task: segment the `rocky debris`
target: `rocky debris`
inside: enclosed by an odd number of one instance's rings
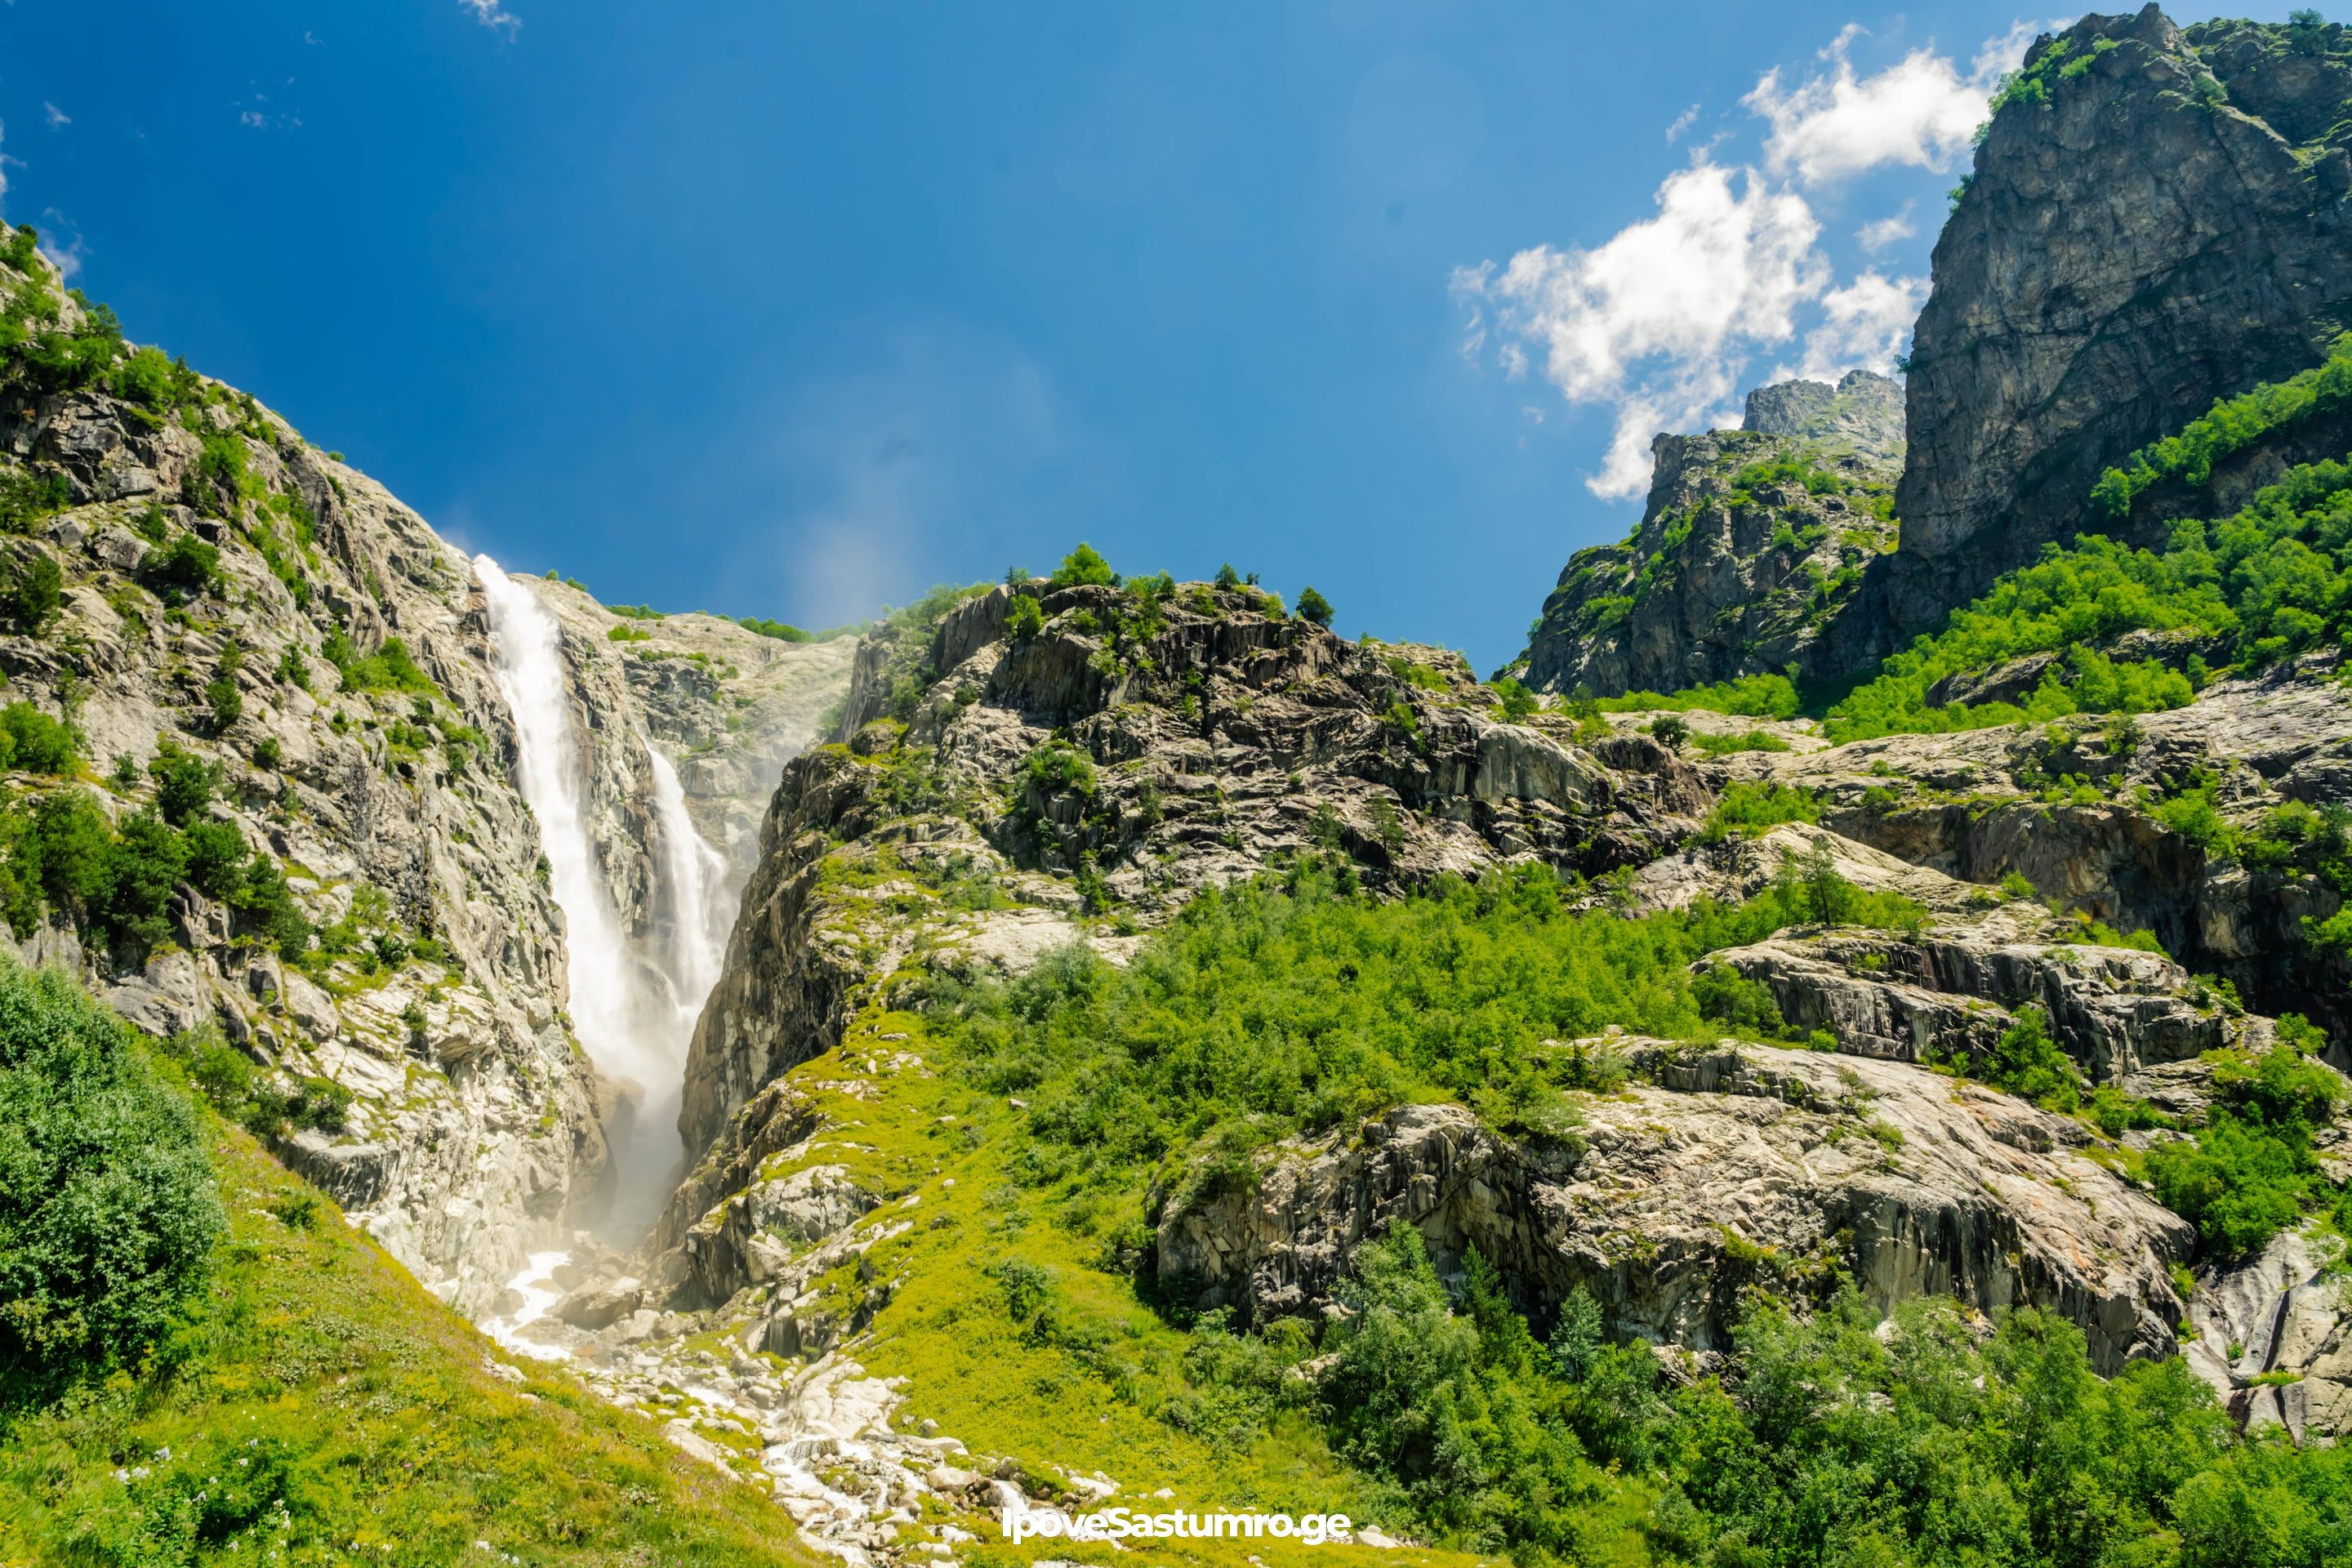
[[[1907,386],[1910,445],[1895,507],[1904,522],[1900,551],[1855,602],[1832,638],[1844,658],[1888,650],[2082,522],[2084,499],[2102,469],[2203,413],[2212,402],[2315,364],[2352,307],[2352,251],[2344,242],[2352,161],[2333,133],[2352,95],[2337,28],[2326,51],[2302,48],[2287,28],[2225,20],[2178,30],[2153,4],[2131,16],[2089,16],[2030,50],[2025,71],[2035,86],[1996,112],[1935,249],[1932,290],[1915,331]]]
[[[2314,1230],[2281,1233],[2255,1258],[2201,1268],[2189,1304],[2189,1325],[2195,1332],[2182,1349],[2189,1366],[2213,1388],[2242,1427],[2283,1426],[2296,1442],[2339,1440],[2352,1434],[2352,1304],[2342,1276],[2342,1242]]]
[[[1409,1105],[1318,1141],[1290,1142],[1262,1157],[1255,1184],[1173,1195],[1158,1223],[1157,1262],[1161,1281],[1248,1320],[1324,1310],[1355,1247],[1398,1223],[1418,1226],[1443,1270],[1455,1269],[1471,1246],[1497,1265],[1539,1322],[1580,1286],[1591,1291],[1619,1334],[1707,1352],[1726,1349],[1739,1293],[1755,1285],[1802,1299],[1840,1266],[1882,1307],[1924,1293],[1950,1293],[1987,1311],[2032,1303],[2081,1324],[2101,1370],[2174,1352],[2181,1310],[2168,1269],[2190,1250],[2191,1228],[2094,1157],[2095,1138],[2079,1123],[2006,1095],[1906,1064],[1749,1045],[1694,1048],[1626,1037],[1578,1043],[1622,1060],[1637,1075],[1622,1094],[1576,1095],[1576,1123],[1547,1137],[1503,1138],[1459,1105]]]
[[[1860,584],[1865,565],[1893,545],[1895,529],[1885,505],[1902,445],[1893,383],[1857,371],[1834,391],[1822,384],[1793,383],[1751,392],[1749,429],[1656,437],[1653,481],[1642,521],[1623,542],[1578,551],[1563,569],[1524,654],[1505,671],[1546,692],[1671,690],[1811,663],[1821,629]]]

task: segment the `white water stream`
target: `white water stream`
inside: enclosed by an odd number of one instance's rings
[[[601,1072],[636,1084],[643,1096],[626,1127],[611,1129],[617,1178],[614,1208],[604,1226],[624,1245],[659,1210],[681,1154],[675,1124],[685,1062],[697,1017],[720,970],[728,922],[726,862],[695,830],[675,766],[650,744],[656,887],[651,930],[643,942],[630,939],[604,879],[591,832],[588,760],[576,735],[559,621],[524,580],[512,579],[485,554],[474,561],[485,592],[497,654],[495,677],[515,721],[519,745],[518,783],[539,824],[552,895],[564,918],[572,1029]]]

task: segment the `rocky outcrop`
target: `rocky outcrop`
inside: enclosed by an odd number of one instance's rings
[[[1845,619],[1836,640],[1844,658],[1885,651],[1979,592],[1997,574],[2085,524],[2084,500],[2100,470],[2230,396],[2312,365],[2352,319],[2352,257],[2344,227],[2352,172],[2341,128],[2352,94],[2345,30],[2217,22],[2179,30],[2152,5],[2131,16],[2091,16],[2037,43],[1990,126],[1934,255],[1932,291],[1916,329],[1907,387],[1909,452],[1896,497],[1902,544]]]
[[[1982,888],[2021,875],[2042,898],[2123,931],[2148,930],[2187,970],[2221,977],[2257,1011],[2306,1013],[2339,1042],[2352,1039],[2343,958],[2311,942],[2306,922],[2325,921],[2343,908],[2343,898],[2321,874],[2317,847],[2281,837],[2272,816],[2291,804],[2320,809],[2352,805],[2352,701],[2325,665],[2217,681],[2185,708],[2121,721],[2089,715],[2050,725],[2013,725],[1941,735],[1903,735],[1780,753],[1749,752],[1707,766],[1714,778],[1767,777],[1814,792],[1827,804],[1823,825],[1898,859]],[[2235,837],[2201,837],[2165,825],[2158,808],[2191,789],[2208,789],[2218,819]],[[1643,874],[1670,886],[1673,862]],[[2340,1043],[2334,1060],[2352,1066]]]
[[[1857,371],[1839,384],[1790,382],[1750,393],[1747,430],[1657,437],[1652,486],[1642,521],[1622,543],[1578,551],[1563,571],[1523,654],[1506,671],[1541,691],[1612,695],[1643,689],[1665,691],[1810,663],[1822,627],[1847,603],[1868,564],[1895,542],[1888,496],[1903,446],[1896,384]]]
[[[1883,464],[1900,464],[1906,437],[1903,384],[1869,371],[1858,369],[1848,372],[1836,384],[1799,379],[1752,389],[1747,396],[1741,428],[1752,433],[1797,438],[1848,451]]]
[[[697,1027],[680,1122],[695,1168],[656,1230],[662,1278],[696,1302],[720,1300],[755,1276],[744,1237],[711,1216],[755,1177],[746,1151],[784,1146],[770,1124],[792,1112],[767,1087],[793,1066],[829,1050],[908,957],[1018,973],[1053,948],[1082,938],[1118,959],[1143,930],[1202,889],[1255,875],[1289,852],[1321,849],[1347,860],[1360,879],[1391,888],[1528,858],[1591,872],[1641,863],[1691,829],[1707,799],[1689,767],[1644,737],[1579,746],[1571,722],[1546,714],[1506,723],[1455,654],[1407,645],[1353,644],[1286,615],[1255,589],[1201,584],[1062,587],[1032,582],[972,595],[923,627],[895,626],[869,639],[857,657],[844,722],[847,741],[794,760],[776,793],[721,981]],[[1034,599],[1043,627],[1009,637],[1011,605]]]
[[[1883,1308],[1916,1295],[1950,1293],[1985,1310],[2036,1304],[2081,1323],[2100,1368],[2174,1353],[2180,1309],[2168,1268],[2189,1251],[2190,1227],[2094,1158],[2081,1125],[2009,1097],[1906,1065],[1746,1045],[1703,1049],[1607,1038],[1583,1046],[1622,1058],[1639,1076],[1622,1094],[1576,1096],[1577,1126],[1551,1138],[1505,1139],[1458,1106],[1407,1106],[1323,1141],[1285,1146],[1262,1158],[1253,1185],[1172,1202],[1157,1225],[1157,1261],[1162,1286],[1252,1320],[1324,1310],[1356,1246],[1398,1224],[1417,1226],[1445,1271],[1474,1247],[1501,1269],[1539,1321],[1578,1288],[1591,1291],[1620,1334],[1703,1352],[1727,1349],[1741,1292],[1759,1287],[1802,1300],[1842,1268]]]
[[[2242,1426],[2251,1430],[2282,1426],[2296,1442],[2340,1440],[2352,1436],[2352,1304],[2347,1301],[2340,1273],[2341,1242],[2315,1230],[2280,1233],[2257,1256],[2200,1269],[2189,1307],[2189,1327],[2195,1331],[2182,1350],[2189,1366],[2215,1390]]]

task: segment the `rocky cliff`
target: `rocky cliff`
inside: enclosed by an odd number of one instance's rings
[[[0,421],[12,620],[0,643],[6,700],[70,727],[73,755],[32,761],[21,746],[6,787],[11,935],[28,958],[79,969],[123,1015],[158,1036],[219,1034],[275,1104],[276,1149],[454,1302],[477,1312],[530,1251],[594,1215],[607,1163],[604,1120],[615,1102],[569,1027],[563,921],[548,891],[536,823],[510,775],[516,748],[472,563],[397,500],[247,396],[112,339],[111,320],[68,295],[28,246],[11,246],[0,282],[37,330],[33,350],[84,356],[77,368],[29,361]],[[544,584],[578,628],[567,644],[579,716],[604,805],[598,836],[620,904],[642,934],[655,923],[649,740],[668,748],[709,834],[721,845],[845,680],[848,647],[784,645],[707,616],[649,624],[648,640],[614,645],[593,600]]]
[[[1890,493],[1904,447],[1899,387],[1889,379],[1856,370],[1836,386],[1798,380],[1750,392],[1744,430],[1656,437],[1652,486],[1642,520],[1625,542],[1577,552],[1547,598],[1526,652],[1504,671],[1539,690],[1613,696],[1630,690],[1671,690],[1812,663],[1821,637],[1848,605],[1870,564],[1895,542]]]
[[[2313,365],[2352,321],[2352,250],[2345,241],[2352,165],[2343,128],[2352,106],[2352,36],[2336,25],[2285,27],[2225,21],[2178,29],[2153,4],[2132,16],[2092,16],[2038,41],[1999,101],[1934,255],[1932,291],[1916,329],[1906,394],[1910,447],[1895,499],[1903,539],[1839,638],[1843,658],[1884,651],[1980,591],[1997,574],[2085,525],[2084,500],[2100,471],[2228,396]]]

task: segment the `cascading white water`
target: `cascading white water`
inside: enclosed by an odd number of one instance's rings
[[[614,1131],[615,1195],[605,1226],[623,1236],[656,1213],[682,1153],[675,1123],[686,1057],[698,1012],[716,981],[725,950],[724,861],[693,828],[675,767],[649,744],[657,844],[656,928],[644,950],[629,940],[603,876],[583,806],[590,775],[573,726],[560,622],[531,590],[485,555],[477,557],[497,650],[496,680],[514,719],[519,744],[518,784],[539,822],[552,894],[564,917],[572,1031],[602,1072],[633,1081],[643,1094],[631,1119]]]
[[[652,772],[669,923],[665,946],[666,969],[673,988],[673,1007],[690,1042],[691,1029],[722,968],[731,905],[727,897],[727,861],[698,834],[688,812],[684,791],[676,768],[667,757],[649,743],[646,748]]]

